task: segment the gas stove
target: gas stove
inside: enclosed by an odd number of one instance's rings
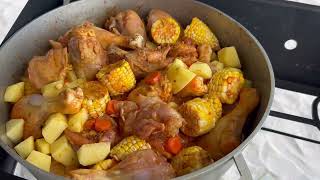
[[[251,32],[255,35],[265,49],[272,63],[276,79],[276,83],[275,104],[272,109],[262,131],[315,144],[320,144],[320,137],[301,133],[296,133],[276,125],[282,124],[287,127],[290,126],[297,127],[302,125],[310,127],[310,131],[320,131],[320,124],[318,112],[318,105],[320,101],[320,66],[318,50],[320,46],[319,38],[317,38],[316,32],[320,32],[320,22],[314,19],[320,19],[320,7],[297,3],[279,0],[225,0],[221,1],[207,0],[199,0],[202,2],[210,5],[224,12],[232,17],[243,25]],[[66,0],[29,0],[25,7],[12,27],[4,41],[5,41],[19,29],[35,18],[70,1]],[[22,167],[18,164],[0,148],[0,174],[9,178],[11,174],[17,175],[26,178],[33,178],[28,174],[24,174],[20,173]],[[280,107],[295,106],[294,104],[286,103],[286,97],[291,98],[296,96],[309,99],[305,105],[297,104],[298,108],[303,106],[310,112],[305,115]],[[19,178],[12,175],[10,178]]]

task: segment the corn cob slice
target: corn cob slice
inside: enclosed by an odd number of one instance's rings
[[[114,147],[111,149],[110,156],[116,159],[117,160],[122,160],[126,158],[126,156],[136,151],[148,149],[151,149],[151,146],[146,141],[135,136],[132,136],[124,138],[120,143],[119,143]]]
[[[100,162],[99,162],[92,167],[92,169],[101,170],[106,170],[112,168],[116,163],[117,162],[113,159],[108,159],[104,160]]]
[[[208,86],[209,90],[208,92],[209,97],[216,96],[219,98],[222,103],[231,104],[233,104],[237,99],[240,91],[244,83],[244,79],[241,70],[234,68],[225,68],[215,73],[210,81]]]
[[[210,158],[209,153],[198,146],[192,146],[182,149],[179,153],[179,154],[174,157],[173,158],[171,162],[172,167],[174,168],[177,175],[179,176],[184,175],[201,168],[211,163],[212,159]]]
[[[184,32],[184,36],[191,39],[197,44],[199,45],[206,44],[210,45],[213,50],[217,50],[220,49],[219,41],[210,29],[206,24],[196,17],[192,19],[191,24],[187,26]]]
[[[107,87],[110,94],[112,96],[120,95],[131,90],[135,86],[136,82],[136,80],[133,71],[132,71],[128,62],[124,60],[108,65],[101,69],[96,75],[97,79],[103,84]]]
[[[163,18],[159,19],[152,24],[151,31],[151,35],[154,41],[159,44],[174,44],[178,39],[180,35],[180,27],[178,23],[172,18],[170,17],[166,17],[168,18]]]
[[[83,102],[82,104],[83,108],[87,109],[87,110],[89,114],[90,118],[96,118],[104,115],[106,107],[107,104],[110,99],[110,97],[107,88],[101,84],[97,81],[88,81],[90,82],[85,82],[83,86],[84,98]]]
[[[217,120],[220,119],[222,112],[222,105],[220,101],[217,97],[212,97],[211,99],[205,98],[196,98],[186,102],[180,107],[179,111],[184,118],[186,119],[186,123],[183,125],[181,129],[184,134],[194,137],[202,135],[210,131],[214,127]]]

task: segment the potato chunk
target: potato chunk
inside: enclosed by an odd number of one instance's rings
[[[15,84],[14,84],[7,87],[4,95],[4,101],[7,102],[16,102],[21,98],[23,97],[24,93],[24,87],[25,83],[24,82],[20,82]]]
[[[32,164],[41,169],[48,172],[50,171],[51,161],[51,156],[47,155],[37,151],[33,150],[27,158],[26,161],[27,161]]]
[[[82,108],[79,112],[75,114],[70,116],[68,123],[68,129],[74,132],[81,132],[83,130],[83,126],[86,121],[88,120],[89,116],[89,115],[86,109]]]
[[[51,155],[53,158],[53,159],[62,164],[66,166],[77,165],[78,163],[77,156],[75,152],[72,148],[65,136],[61,136],[60,138],[50,145]]]
[[[68,126],[66,116],[60,113],[57,113],[50,115],[44,126],[42,130],[42,134],[45,140],[50,144],[54,142],[63,132]]]
[[[21,141],[23,136],[24,119],[12,119],[6,122],[6,134],[8,138],[9,138],[11,142],[15,144]]]
[[[241,68],[241,64],[235,47],[231,46],[233,47],[226,47],[222,49],[218,52],[218,58],[220,62],[224,64],[225,67]]]
[[[206,63],[200,62],[196,62],[192,64],[189,68],[189,70],[193,72],[199,76],[204,78],[205,79],[210,79],[212,76],[212,72],[210,66]]]
[[[46,142],[44,138],[40,139],[37,139],[35,143],[36,150],[44,154],[50,154],[50,144],[47,142]]]
[[[110,142],[99,142],[101,143],[86,144],[82,145],[78,151],[77,153],[80,164],[84,166],[92,165],[97,163],[105,159],[108,155],[110,151]]]
[[[177,59],[168,67],[167,74],[168,78],[172,84],[172,89],[174,94],[175,94],[182,90],[196,75],[196,74],[186,68],[186,66],[181,60]]]
[[[59,93],[63,91],[63,89],[64,81],[62,80],[58,80],[60,81],[53,82],[46,85],[41,88],[42,95],[45,97],[54,97],[59,95]]]
[[[17,145],[14,148],[19,155],[23,158],[24,158],[24,159],[28,157],[30,153],[34,150],[34,138],[35,137],[31,136],[30,137],[21,142]]]

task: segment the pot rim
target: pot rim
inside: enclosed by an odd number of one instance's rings
[[[174,178],[174,179],[178,180],[183,179],[189,179],[209,172],[223,165],[228,161],[238,154],[242,152],[242,151],[252,139],[260,130],[268,115],[270,111],[274,95],[275,83],[273,69],[271,63],[267,54],[262,46],[258,40],[242,25],[234,19],[225,13],[211,6],[201,2],[193,0],[185,0],[205,7],[217,12],[226,17],[234,23],[244,31],[255,43],[259,49],[262,53],[267,65],[271,82],[270,96],[268,100],[267,106],[265,110],[261,119],[255,128],[251,133],[238,147],[228,154],[219,160],[207,166],[188,174]],[[52,176],[59,179],[65,179],[64,177],[45,171],[29,163],[22,158],[10,147],[0,137],[0,146],[12,157],[18,162],[20,163],[29,170],[33,173],[38,173],[42,175],[47,175]],[[83,1],[77,1],[66,5],[58,7],[49,11],[34,19],[25,25],[17,31],[4,43],[0,49],[0,53],[3,49],[9,42],[10,44],[11,39],[24,30],[25,28],[39,19],[41,19],[46,16],[50,16],[65,7],[71,5],[78,6],[76,5],[85,2]]]

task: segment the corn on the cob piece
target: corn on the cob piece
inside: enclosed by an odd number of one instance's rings
[[[112,96],[120,95],[131,90],[135,86],[136,82],[136,80],[133,71],[132,71],[128,62],[124,60],[120,61],[106,66],[99,71],[96,75],[97,79],[103,84],[107,87],[110,94]]]
[[[84,98],[82,105],[88,112],[90,116],[90,118],[96,118],[104,115],[106,107],[107,104],[110,99],[110,97],[107,88],[97,81],[88,81],[90,82],[85,82],[83,86]]]
[[[115,165],[116,163],[117,162],[113,159],[107,159],[105,160],[104,160],[100,162],[99,162],[92,167],[92,169],[101,170],[105,170],[109,169]]]
[[[209,97],[213,96],[217,96],[223,104],[224,103],[229,104],[233,104],[237,99],[240,91],[244,83],[244,79],[241,70],[234,68],[225,68],[215,73],[210,81],[208,86],[209,90],[208,92]]]
[[[180,35],[180,27],[178,23],[173,18],[169,17],[165,18],[163,18],[159,19],[152,24],[151,31],[151,35],[154,41],[159,44],[174,44],[178,39]]]
[[[148,149],[151,149],[151,146],[146,141],[135,136],[132,136],[124,138],[120,143],[119,143],[114,147],[111,149],[110,156],[116,159],[117,160],[122,160],[126,158],[126,156],[136,151]]]
[[[213,97],[209,99],[207,98],[196,98],[186,102],[180,107],[179,111],[184,118],[186,119],[186,123],[183,125],[181,129],[184,134],[194,137],[202,135],[210,131],[214,127],[217,120],[220,119],[222,112],[222,105],[220,101],[217,97]]]
[[[173,158],[171,162],[172,167],[174,168],[177,175],[179,176],[184,175],[201,168],[211,163],[212,159],[210,158],[209,153],[198,146],[192,146],[182,149],[179,153],[179,154],[174,157]]]
[[[213,50],[217,50],[220,49],[219,41],[210,29],[206,24],[196,17],[192,19],[191,24],[187,26],[184,32],[184,36],[191,39],[197,44],[199,45],[206,44],[210,45]]]

